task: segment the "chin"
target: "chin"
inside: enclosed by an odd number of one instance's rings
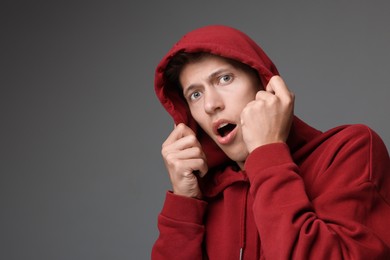
[[[245,162],[249,154],[245,146],[245,149],[241,148],[242,149],[236,149],[229,151],[224,151],[227,156],[232,160],[238,163],[240,163]]]

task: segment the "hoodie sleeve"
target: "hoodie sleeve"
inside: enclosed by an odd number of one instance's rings
[[[151,259],[156,260],[192,259],[197,260],[202,259],[202,244],[204,233],[203,217],[207,206],[207,202],[198,199],[188,198],[176,195],[171,192],[167,192],[163,208],[158,218],[158,227],[160,234],[152,249],[152,255]]]
[[[364,126],[353,126],[332,138],[324,150],[319,153],[310,155],[309,162],[302,163],[299,168],[294,162],[287,145],[282,143],[265,145],[254,150],[247,159],[245,166],[251,185],[250,191],[254,198],[253,210],[256,224],[262,243],[265,259],[390,259],[390,208],[389,204],[390,194],[390,167],[389,156],[385,146],[378,136],[371,130]]]

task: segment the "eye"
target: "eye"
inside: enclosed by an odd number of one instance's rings
[[[233,78],[232,75],[226,74],[227,75],[222,75],[219,79],[219,83],[221,84],[225,84],[231,82]]]
[[[196,91],[192,93],[191,94],[189,97],[191,101],[197,100],[197,99],[201,97],[201,92],[197,91]]]

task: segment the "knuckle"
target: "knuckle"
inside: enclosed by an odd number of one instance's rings
[[[164,156],[166,156],[169,152],[170,149],[168,148],[171,147],[167,144],[163,144],[161,148],[161,154]]]
[[[166,157],[167,153],[166,147],[162,147],[161,151],[161,155],[164,157]]]
[[[266,106],[267,101],[262,100],[258,100],[257,102],[253,104],[253,105],[249,111],[249,112],[261,110]]]
[[[199,157],[198,159],[194,159],[193,163],[194,161],[194,168],[199,168],[200,164],[201,166],[201,161],[202,161]]]
[[[168,144],[165,142],[161,144],[161,152],[162,152],[167,149]]]
[[[175,157],[174,154],[170,153],[167,154],[166,153],[164,157],[168,164],[172,166],[173,164],[174,166],[176,159],[175,161]]]
[[[201,158],[196,159],[194,161],[194,165],[195,163],[196,168],[201,168],[204,162],[205,161]]]
[[[275,82],[281,79],[282,78],[278,75],[273,75],[269,81],[270,82]]]
[[[200,157],[201,157],[203,153],[202,154],[202,149],[200,147],[196,146],[197,147],[194,147],[195,156]]]
[[[167,140],[165,141],[161,144],[161,148],[164,149],[168,144],[167,145]]]
[[[177,130],[181,133],[183,133],[185,131],[186,127],[187,126],[183,123],[179,123],[176,127]]]
[[[292,101],[296,100],[295,99],[295,93],[291,92],[290,93],[291,102]]]
[[[175,160],[173,164],[174,165],[174,169],[177,171],[182,171],[186,165],[185,164],[182,160]]]
[[[275,95],[271,95],[268,99],[269,102],[271,103],[275,103],[279,101],[279,98]]]
[[[180,168],[180,167],[177,163],[173,162],[167,162],[167,164],[170,170],[169,170],[171,175],[173,176],[177,176],[177,172],[179,172]]]
[[[246,118],[249,112],[247,111],[249,111],[249,107],[247,106],[242,110],[241,114],[241,118]]]
[[[197,139],[195,135],[190,135],[187,137],[189,142],[192,144],[196,143],[197,141]]]
[[[288,98],[287,103],[289,105],[293,105],[295,100],[295,94],[291,92],[289,96],[289,100]]]
[[[177,125],[176,125],[172,132],[173,134],[173,132],[178,134],[182,133],[184,128],[183,129],[183,124],[181,123]]]

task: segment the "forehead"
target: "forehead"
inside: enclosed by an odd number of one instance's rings
[[[233,62],[226,58],[214,55],[205,55],[197,59],[191,61],[187,63],[184,67],[191,66],[191,65],[195,66],[200,65],[198,66],[203,66],[208,64],[213,65],[232,65]]]
[[[201,58],[186,64],[181,71],[180,76],[180,81],[191,78],[197,78],[200,76],[209,76],[216,72],[215,71],[223,69],[236,69],[236,66],[234,66],[233,62],[229,61],[229,60],[222,57],[217,56],[213,56],[205,56]]]

